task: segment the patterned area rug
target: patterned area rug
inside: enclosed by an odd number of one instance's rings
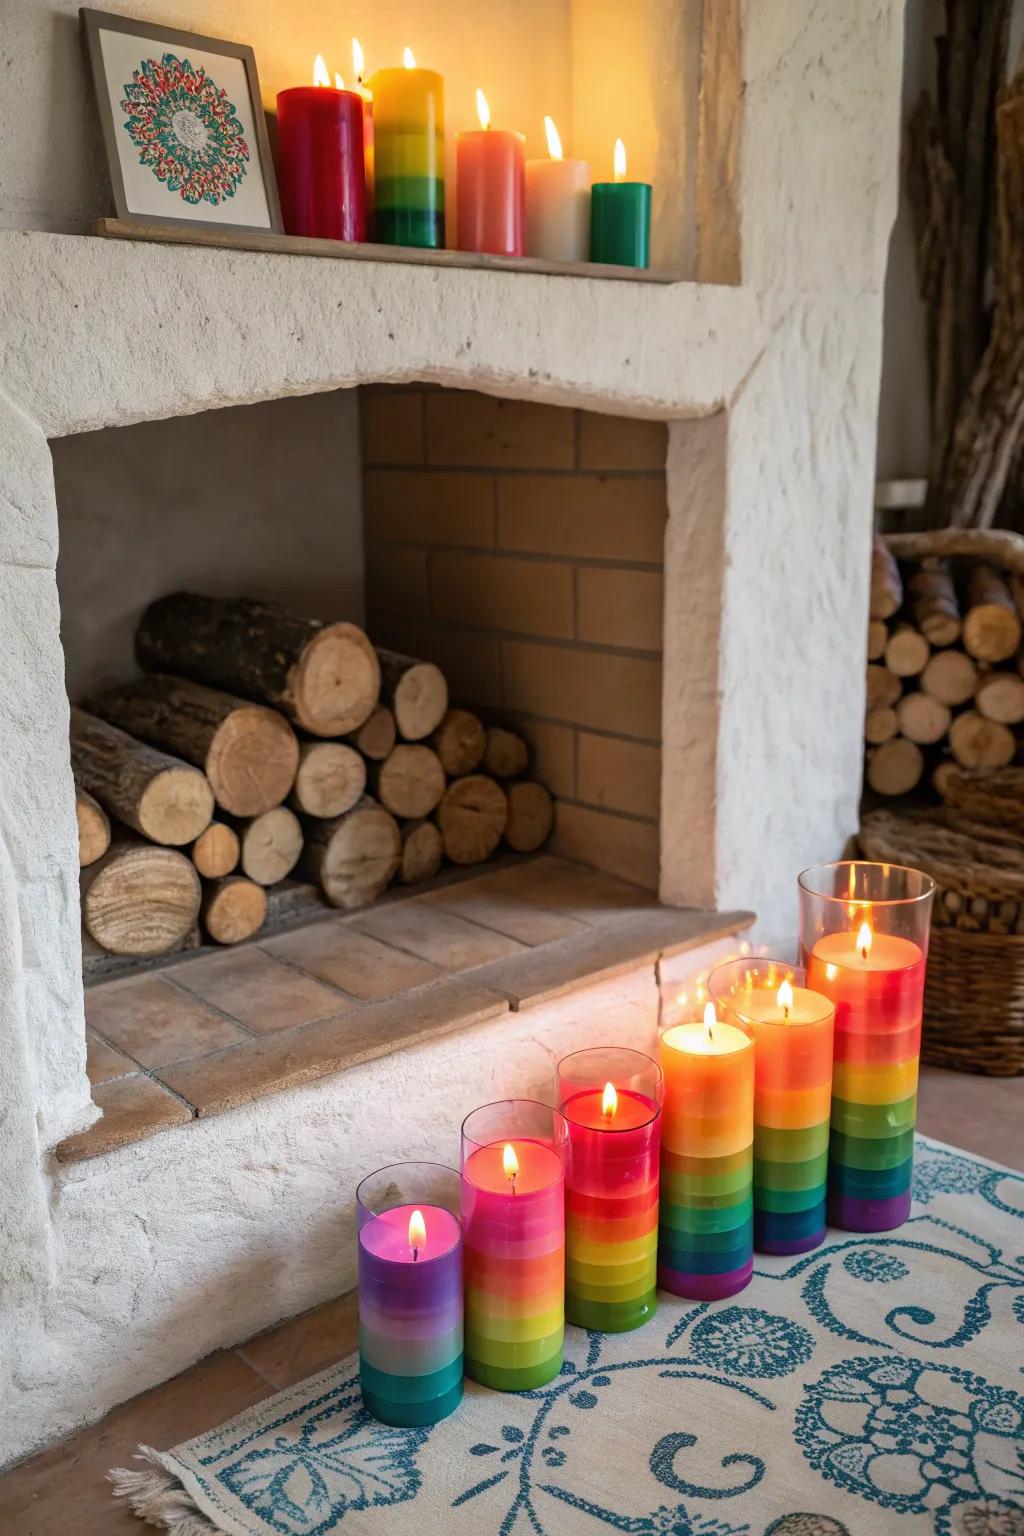
[[[1019,1536],[1024,1529],[1024,1178],[930,1141],[918,1141],[913,1218],[896,1233],[867,1237],[832,1232],[825,1246],[796,1260],[760,1258],[751,1287],[729,1304],[690,1304],[662,1296],[657,1318],[634,1334],[611,1336],[568,1329],[564,1374],[545,1389],[512,1396],[468,1386],[455,1416],[431,1430],[395,1430],[375,1424],[361,1408],[356,1361],[347,1360],[212,1431],[164,1453],[141,1447],[147,1469],[111,1475],[140,1516],[181,1536],[327,1536],[611,1536]]]

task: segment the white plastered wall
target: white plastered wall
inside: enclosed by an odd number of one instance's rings
[[[672,902],[754,906],[773,935],[792,932],[793,877],[801,864],[836,854],[855,821],[863,679],[859,643],[865,619],[885,243],[895,204],[901,35],[899,1],[744,4],[744,127],[740,179],[743,287],[651,286],[137,246],[40,233],[0,235],[0,967],[1,1208],[5,1225],[0,1380],[12,1384],[2,1456],[20,1454],[197,1357],[335,1289],[343,1279],[329,1243],[316,1239],[308,1194],[322,1211],[321,1148],[330,1144],[332,1166],[364,1155],[380,1124],[359,1123],[342,1077],[168,1134],[63,1173],[46,1150],[94,1116],[84,1074],[74,822],[55,582],[56,516],[47,437],[373,381],[421,380],[671,421],[663,802],[663,897]],[[232,1258],[243,1226],[249,1241],[290,1258],[288,1285],[232,1291]],[[224,1210],[201,1218],[187,1190],[199,1148],[210,1168],[224,1167]],[[388,1152],[443,1152],[437,1126]],[[529,1051],[504,1076],[505,1091],[538,1070]],[[372,1069],[375,1100],[386,1075],[406,1071],[401,1060]],[[510,1022],[534,1042],[539,1012]],[[455,1083],[479,1098],[483,1076]],[[179,1255],[193,1229],[191,1270]],[[489,1062],[495,1036],[481,1025]]]

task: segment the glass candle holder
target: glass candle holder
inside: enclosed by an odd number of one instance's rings
[[[658,1284],[664,1289],[689,1299],[712,1300],[734,1295],[749,1283],[753,1269],[753,1144],[754,1050],[752,1038],[734,1023],[718,1020],[710,1003],[702,1021],[676,1023],[663,1032],[660,1041],[660,1059],[665,1081],[662,1121]]]
[[[540,1387],[560,1373],[563,1358],[565,1262],[565,1170],[568,1148],[568,1126],[560,1112],[532,1100],[508,1100],[479,1108],[467,1117],[462,1128],[462,1197],[465,1227],[466,1372],[475,1380],[494,1389],[517,1391]]]
[[[934,881],[919,871],[894,865],[845,861],[806,870],[799,878],[801,948],[810,988],[827,996],[835,1006],[835,1039],[829,1158],[828,1209],[832,1224],[856,1232],[880,1232],[900,1226],[910,1212],[914,1135],[925,972]]]
[[[360,1379],[364,1404],[372,1415],[386,1424],[405,1427],[431,1425],[448,1416],[462,1400],[463,1382],[462,1237],[459,1176],[453,1169],[430,1163],[402,1163],[383,1168],[362,1181],[356,1193],[359,1288]]]
[[[719,966],[709,974],[708,989],[720,1015],[748,1030],[754,1041],[754,1247],[764,1253],[795,1254],[815,1249],[825,1238],[830,1099],[832,1086],[834,1006],[828,997],[807,988],[805,971],[780,961],[761,958],[740,958]]]
[[[645,1323],[656,1309],[660,1122],[664,1075],[655,1060],[635,1050],[608,1047],[582,1050],[564,1058],[556,1068],[556,1099],[569,1127],[570,1157],[566,1180],[566,1319],[583,1328],[612,1332],[628,1331]]]

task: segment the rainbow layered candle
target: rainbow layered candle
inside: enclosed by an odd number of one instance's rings
[[[920,872],[889,865],[849,862],[807,870],[800,876],[801,940],[810,987],[830,998],[835,1007],[835,1038],[828,1182],[829,1220],[835,1225],[851,1231],[874,1232],[897,1228],[909,1215],[924,984],[933,882]]]
[[[797,1254],[817,1247],[825,1237],[830,1098],[832,1086],[834,1006],[828,998],[807,988],[805,973],[783,963],[764,959],[737,959],[715,969],[708,980],[708,989],[720,1013],[744,1027],[754,1039],[754,1248],[766,1253]]]
[[[448,1416],[462,1399],[463,1377],[462,1232],[459,1216],[459,1179],[454,1170],[431,1164],[398,1164],[381,1170],[362,1181],[357,1191],[360,1383],[367,1410],[385,1424],[405,1427],[431,1425]]]
[[[373,109],[375,228],[376,239],[382,243],[428,248],[443,248],[445,243],[444,208],[444,102],[442,77],[433,71],[417,68],[410,50],[405,49],[406,67],[379,70],[369,79]]]
[[[563,1360],[565,1260],[564,1170],[568,1137],[566,1122],[559,1112],[532,1101],[512,1100],[479,1108],[468,1117],[462,1127],[462,1196],[465,1227],[465,1259],[466,1373],[482,1384],[499,1390],[524,1391],[544,1385],[559,1373]]]
[[[598,1048],[575,1053],[559,1063],[556,1089],[559,1106],[569,1126],[570,1154],[566,1179],[566,1318],[571,1323],[593,1330],[617,1332],[639,1327],[656,1310],[660,1117],[663,1077],[657,1063],[641,1053],[628,1049]]]
[[[710,1300],[731,1296],[748,1284],[752,1274],[754,1046],[751,1037],[735,1024],[717,1019],[713,1004],[708,1003],[703,1021],[674,1024],[660,1036],[660,1060],[664,1075],[659,1230],[658,1284],[664,1289],[689,1299]]]

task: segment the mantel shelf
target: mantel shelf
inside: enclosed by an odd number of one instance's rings
[[[94,233],[109,238],[220,248],[228,250],[398,264],[533,274],[666,285],[686,281],[681,273],[645,270],[592,262],[554,262],[535,257],[515,257],[451,250],[434,250],[236,230],[215,226],[206,227],[183,224],[162,224],[110,218],[97,219]]]

